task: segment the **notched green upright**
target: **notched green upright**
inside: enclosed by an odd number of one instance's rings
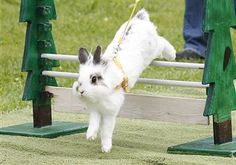
[[[36,16],[36,10],[37,10],[37,14],[39,14],[43,13],[44,16],[46,16],[46,19],[51,20],[55,20],[56,18],[56,14],[55,5],[53,0],[21,0],[20,15],[20,19],[19,17],[20,22],[29,22],[33,20],[35,20]],[[37,5],[37,8],[36,7]]]
[[[51,107],[51,94],[44,90],[46,85],[57,85],[55,78],[53,78],[42,76],[42,70],[50,70],[54,67],[59,66],[58,61],[49,60],[45,59],[41,59],[40,56],[43,53],[49,53],[56,54],[56,50],[51,31],[52,31],[52,26],[48,21],[52,19],[56,19],[56,14],[54,2],[53,0],[21,0],[20,18],[20,22],[27,22],[27,28],[26,33],[24,54],[22,66],[22,71],[26,72],[28,73],[23,96],[23,100],[32,100],[33,104],[33,128],[31,123],[28,123],[11,126],[0,128],[0,135],[7,135],[30,136],[44,138],[54,138],[59,136],[77,133],[81,133],[87,131],[87,124],[82,123],[64,122],[52,122]]]
[[[231,27],[236,27],[236,16],[234,11],[236,7],[234,7],[233,0],[205,0],[205,16],[203,26],[204,31],[208,36],[208,40],[204,73],[203,78],[203,84],[211,84],[207,91],[208,91],[208,95],[204,112],[204,116],[208,116],[213,115],[213,126],[214,138],[208,138],[194,141],[169,147],[167,152],[172,153],[210,155],[233,157],[236,157],[236,138],[232,138],[231,112],[236,109],[236,91],[234,86],[234,82],[236,78],[236,71],[235,56],[233,51],[230,30]]]
[[[21,0],[20,17],[20,22],[27,22],[27,28],[26,33],[24,54],[23,58],[22,67],[22,71],[26,72],[28,73],[23,96],[23,100],[33,100],[34,119],[35,127],[42,127],[40,126],[51,124],[51,98],[50,94],[44,91],[45,86],[49,85],[53,86],[57,85],[55,78],[47,77],[42,75],[42,70],[52,70],[52,66],[53,67],[59,66],[59,62],[40,58],[42,53],[49,53],[56,54],[56,50],[54,42],[51,31],[52,31],[52,26],[49,21],[56,18],[56,12],[54,2],[53,0]],[[48,124],[42,124],[46,122]]]
[[[217,4],[215,0],[205,0],[206,9],[204,21],[204,32],[208,33],[208,41],[207,56],[205,64],[205,68],[203,78],[203,84],[210,84],[208,91],[208,95],[205,109],[204,116],[208,116],[213,115],[214,123],[214,135],[216,144],[220,144],[226,142],[232,141],[231,113],[231,111],[236,110],[236,94],[234,85],[234,81],[236,78],[236,69],[235,58],[231,39],[230,28],[236,26],[236,18],[234,4],[233,0],[217,0]]]

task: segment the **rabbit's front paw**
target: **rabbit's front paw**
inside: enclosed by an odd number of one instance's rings
[[[86,136],[87,140],[91,141],[96,139],[97,137],[97,133],[93,133],[95,132],[91,133],[93,132],[87,132]]]
[[[105,153],[109,153],[111,151],[112,145],[110,144],[105,144],[107,145],[103,145],[102,148],[102,152]]]

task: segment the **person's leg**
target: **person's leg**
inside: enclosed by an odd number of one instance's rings
[[[204,38],[204,34],[202,30],[202,26],[204,11],[204,0],[185,0],[185,10],[184,21],[183,34],[185,42],[184,49],[187,50],[191,50],[189,51],[184,51],[184,53],[188,52],[186,53],[192,52],[192,54],[195,54],[200,56],[203,57],[205,56],[205,53],[207,42],[206,38]]]
[[[205,55],[205,53],[207,42],[206,38],[204,38],[204,34],[202,30],[202,26],[204,11],[204,0],[185,0],[185,9],[184,24],[184,28],[183,35],[184,33],[185,44],[184,48],[187,49],[193,50],[194,51],[200,55],[204,57]]]

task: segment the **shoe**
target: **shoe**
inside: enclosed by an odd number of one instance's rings
[[[197,53],[191,50],[187,49],[186,49],[181,52],[176,53],[176,60],[185,59],[189,60],[190,59],[198,59],[196,60],[201,59],[206,59],[204,57]]]

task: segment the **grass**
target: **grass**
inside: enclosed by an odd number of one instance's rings
[[[84,138],[84,134],[74,135],[52,139],[25,138],[21,137],[0,136],[1,145],[0,160],[0,164],[79,164],[121,164],[211,164],[233,164],[236,160],[217,157],[174,155],[170,155],[166,153],[166,148],[171,145],[205,137],[212,136],[211,127],[207,126],[197,126],[182,124],[135,120],[119,119],[116,131],[114,137],[114,148],[112,153],[108,155],[101,154],[99,150],[100,148],[98,140],[89,144]],[[53,34],[58,53],[65,54],[77,54],[79,47],[86,47],[91,50],[99,44],[104,48],[108,45],[117,29],[129,16],[134,0],[55,0],[57,12],[57,21],[53,21]],[[1,0],[0,7],[0,101],[1,99],[0,110],[1,114],[0,118],[2,126],[31,121],[32,117],[31,111],[23,111],[20,109],[31,109],[31,102],[21,102],[26,74],[21,72],[21,66],[25,39],[26,23],[18,23],[20,0]],[[158,27],[159,33],[164,36],[180,51],[183,47],[182,30],[184,7],[184,0],[172,0],[168,1],[154,0],[143,0],[142,5],[150,12],[151,18]],[[205,98],[205,89],[182,88],[137,84],[131,92],[153,95],[166,95]],[[146,77],[182,80],[201,81],[202,75],[202,71],[171,68],[149,67],[143,72],[142,77]],[[78,115],[66,114],[54,114],[55,119],[61,119],[73,121],[87,121],[87,117]],[[57,70],[78,72],[78,63],[73,63],[63,62]],[[59,85],[70,87],[73,80],[63,79],[58,79]],[[236,50],[236,32],[232,31],[234,50]],[[236,130],[234,124],[234,133]]]
[[[85,140],[85,133],[60,137],[53,139],[45,139],[28,137],[12,136],[0,136],[0,164],[12,164],[10,165],[19,164],[45,164],[56,165],[60,164],[64,165],[71,164],[69,165],[76,164],[118,165],[122,164],[127,165],[131,164],[144,165],[226,165],[234,165],[236,162],[236,158],[230,158],[207,156],[177,155],[171,154],[167,154],[166,150],[168,146],[192,141],[208,137],[212,135],[212,130],[209,126],[162,122],[154,121],[140,120],[136,119],[134,120],[118,118],[116,127],[113,138],[113,149],[111,153],[107,154],[100,153],[100,140],[98,139],[92,142]],[[3,126],[16,124],[24,122],[31,122],[32,118],[32,114],[27,110],[22,110],[18,111],[13,111],[0,117]],[[87,116],[81,115],[54,113],[54,119],[62,121],[63,120],[77,122],[85,122],[88,120]],[[236,134],[236,124],[233,129]]]
[[[105,48],[109,43],[113,37],[117,29],[129,16],[133,4],[133,0],[122,1],[118,0],[108,0],[100,1],[96,0],[74,1],[56,0],[57,17],[57,21],[52,21],[53,25],[53,33],[58,53],[71,54],[77,54],[79,47],[86,47],[91,50],[99,44]],[[24,40],[26,28],[26,23],[18,23],[20,1],[16,0],[2,0],[0,6],[1,33],[0,40],[0,64],[1,62],[0,71],[1,76],[0,83],[0,97],[1,101],[0,112],[16,109],[21,109],[26,106],[30,106],[30,102],[22,102],[21,100],[26,74],[20,71],[21,67],[24,45]],[[173,0],[170,2],[151,0],[144,0],[142,4],[150,13],[153,21],[158,27],[160,34],[166,37],[178,50],[182,49],[183,42],[182,35],[182,22],[184,1]],[[201,71],[177,69],[159,68],[149,67],[142,76],[150,77],[189,80],[190,79],[200,81],[202,75]],[[148,85],[137,84],[132,92],[137,93],[145,93],[163,95],[169,94],[180,95],[184,95],[198,97],[205,97],[205,91],[196,89],[188,89]],[[78,63],[73,63],[63,62],[61,66],[58,70],[78,72]],[[63,79],[58,79],[59,86],[71,86],[73,80]],[[179,5],[178,10],[174,5]]]

